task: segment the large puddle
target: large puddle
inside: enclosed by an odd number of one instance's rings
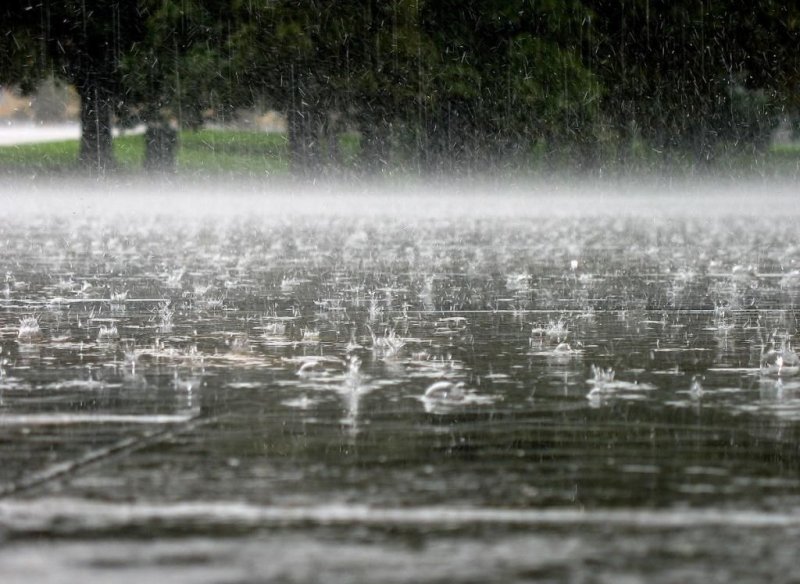
[[[719,194],[703,201],[690,193],[585,197],[555,193],[466,196],[407,196],[263,194],[247,203],[207,192],[158,205],[156,196],[136,197],[130,188],[104,195],[98,187],[68,203],[44,192],[17,199],[3,211],[0,297],[0,534],[6,541],[0,562],[4,581],[108,581],[134,581],[160,571],[168,581],[242,581],[271,577],[288,581],[491,581],[694,581],[798,578],[787,544],[799,533],[800,362],[794,362],[800,282],[800,235],[793,216],[742,213],[757,201],[744,190],[725,208]],[[50,212],[31,212],[32,204],[44,201]],[[771,557],[756,566],[757,549]]]

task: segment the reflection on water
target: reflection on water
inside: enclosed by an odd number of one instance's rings
[[[142,216],[133,221],[55,217],[7,221],[2,227],[0,311],[0,490],[19,499],[0,508],[0,524],[23,540],[31,520],[37,533],[68,531],[60,515],[23,502],[26,498],[80,509],[81,500],[102,500],[106,506],[86,507],[80,533],[172,532],[180,504],[213,505],[237,502],[290,515],[241,522],[243,532],[269,524],[291,524],[291,537],[313,549],[325,535],[301,532],[303,522],[330,524],[323,518],[291,519],[289,510],[339,504],[339,509],[388,509],[425,538],[424,509],[459,510],[454,533],[478,538],[489,524],[512,549],[527,526],[552,522],[535,513],[644,512],[636,526],[607,527],[633,546],[637,528],[648,538],[688,508],[709,511],[725,529],[743,512],[782,539],[798,525],[765,520],[799,504],[800,377],[792,359],[800,291],[800,237],[788,219],[595,218],[485,219],[331,218],[180,220]],[[609,544],[567,523],[542,540],[545,549],[564,537],[592,559]],[[186,515],[184,529],[205,538],[223,528],[203,512]],[[137,505],[157,505],[166,514],[135,518]],[[380,553],[403,563],[389,534]],[[372,528],[381,524],[350,512],[347,523]],[[106,520],[121,503],[134,506],[122,519]],[[516,510],[533,515],[529,523],[502,519]],[[456,545],[437,531],[429,545]],[[694,548],[718,558],[713,542]],[[18,520],[22,508],[34,518]]]

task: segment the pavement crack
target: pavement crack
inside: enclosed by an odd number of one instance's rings
[[[212,418],[202,418],[196,417],[185,423],[155,430],[145,432],[136,436],[129,436],[105,447],[92,449],[73,459],[59,462],[4,486],[0,487],[0,499],[7,498],[76,474],[80,471],[90,466],[102,463],[114,458],[137,451],[160,442],[209,422]]]

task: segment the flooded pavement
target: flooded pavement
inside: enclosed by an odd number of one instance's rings
[[[800,286],[800,238],[794,217],[695,212],[655,198],[652,207],[671,207],[675,213],[646,213],[647,205],[595,202],[581,212],[546,211],[542,198],[528,207],[503,198],[466,213],[394,213],[374,205],[366,212],[269,213],[268,196],[257,213],[98,212],[7,213],[1,226],[0,355],[0,573],[4,582],[140,581],[152,575],[166,582],[321,581],[798,582],[794,545],[800,532],[800,363],[794,353]],[[276,198],[275,209],[292,203]]]

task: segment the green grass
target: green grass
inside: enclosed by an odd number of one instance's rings
[[[264,174],[288,171],[287,141],[284,135],[224,130],[200,130],[193,132],[182,132],[180,140],[180,148],[177,159],[178,171],[194,173],[200,171],[211,174],[223,173]]]
[[[144,157],[144,140],[143,136],[123,136],[115,138],[113,142],[115,158],[121,169],[129,170],[133,170],[142,168]]]
[[[286,138],[281,135],[241,131],[219,130],[182,131],[177,159],[178,173],[195,174],[200,171],[209,174],[229,173],[236,174],[263,174],[288,171],[288,162]],[[49,172],[56,173],[77,171],[78,140],[57,142],[0,147],[0,170],[15,172]],[[136,173],[142,168],[144,156],[144,136],[120,136],[114,139],[114,152],[119,171]]]
[[[289,169],[287,139],[282,135],[245,131],[204,129],[181,132],[177,163],[177,173],[192,176],[236,175],[257,176],[287,173]],[[614,151],[609,150],[606,163],[600,165],[610,173],[646,174],[666,169],[671,173],[709,172],[713,175],[726,176],[758,175],[768,177],[783,177],[800,178],[800,146],[776,146],[765,152],[756,154],[739,152],[722,153],[711,165],[699,166],[690,160],[646,150],[626,158],[625,162],[615,161]],[[81,171],[77,164],[78,140],[60,142],[0,147],[0,172],[40,174],[76,173]],[[123,136],[114,139],[114,150],[119,172],[133,174],[142,172],[144,153],[144,136]],[[550,155],[545,165],[543,148],[533,145],[527,162],[532,172],[563,169],[567,173],[575,171],[575,160],[567,156],[560,162],[558,155]],[[360,147],[357,135],[348,134],[340,137],[338,149],[342,165],[346,168],[357,168]]]
[[[0,169],[9,170],[17,170],[24,172],[39,170],[62,171],[75,167],[78,154],[78,141],[64,141],[39,144],[27,144],[16,146],[8,146],[0,147]]]

